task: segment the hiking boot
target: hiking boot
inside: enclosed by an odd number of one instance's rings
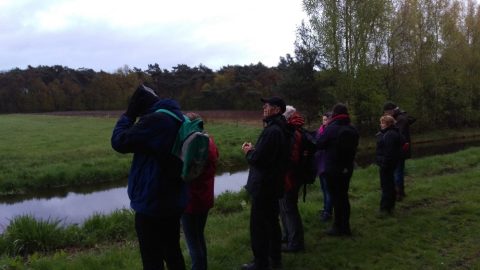
[[[333,228],[329,230],[325,233],[329,236],[350,236],[352,235],[350,230],[340,230],[336,228]]]
[[[332,219],[330,218],[332,217],[331,214],[328,214],[330,213],[324,211],[324,213],[323,211],[320,217],[320,220],[323,222],[327,222]]]
[[[271,269],[267,266],[263,266],[263,267],[256,264],[255,262],[251,262],[251,263],[244,264],[241,266],[241,270],[269,270]]]
[[[380,210],[377,215],[377,218],[382,219],[386,218],[394,216],[393,215],[393,209],[388,210],[386,209],[380,209]]]
[[[304,252],[305,250],[304,246],[303,245],[291,246],[293,245],[283,244],[281,248],[281,251],[287,253],[291,253]]]
[[[281,270],[283,267],[281,260],[272,260],[270,261],[271,265],[271,269],[274,270]]]

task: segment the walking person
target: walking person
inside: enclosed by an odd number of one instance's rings
[[[381,130],[376,134],[377,141],[376,144],[376,163],[379,167],[380,181],[382,191],[380,205],[380,213],[391,215],[394,209],[396,197],[394,177],[394,171],[401,159],[402,151],[402,139],[397,127],[395,127],[395,121],[393,117],[389,115],[385,115],[380,118],[380,126]]]
[[[321,221],[326,222],[330,220],[332,216],[333,212],[333,207],[330,193],[327,186],[327,182],[325,174],[325,150],[321,149],[318,149],[315,154],[315,162],[317,166],[317,174],[319,178],[322,192],[323,196],[323,209],[320,216]],[[332,112],[327,112],[322,115],[322,123],[318,130],[317,129],[316,137],[317,141],[322,134],[323,134],[326,127],[332,115]]]
[[[254,258],[253,262],[242,265],[242,269],[247,270],[252,270],[276,268],[281,268],[281,230],[279,220],[279,204],[278,200],[283,196],[285,175],[289,157],[290,149],[286,119],[282,114],[286,111],[286,103],[280,97],[273,97],[260,100],[263,102],[263,115],[264,127],[255,145],[249,142],[245,142],[242,146],[243,151],[250,168],[247,183],[245,187],[251,198],[250,229],[251,246]]]
[[[290,161],[285,179],[285,192],[283,197],[279,200],[280,206],[280,214],[282,226],[282,243],[283,241],[282,250],[284,252],[298,252],[304,250],[304,234],[303,225],[298,206],[298,197],[299,191],[303,183],[301,176],[300,159],[303,154],[302,139],[302,135],[300,130],[303,126],[305,122],[304,117],[298,113],[293,106],[287,105],[284,115],[287,121],[288,128],[290,129],[293,142],[291,146]]]
[[[404,185],[405,167],[405,160],[411,157],[411,144],[410,127],[416,120],[415,118],[409,115],[404,111],[400,109],[397,105],[392,102],[386,102],[383,109],[385,114],[391,115],[395,119],[396,123],[395,125],[405,140],[403,147],[403,151],[404,153],[397,166],[394,173],[396,194],[396,200],[401,201],[406,196],[405,191]]]
[[[210,135],[209,140],[208,159],[203,172],[198,177],[188,184],[188,189],[189,201],[181,220],[185,237],[192,263],[192,270],[206,270],[208,265],[207,262],[207,249],[204,232],[209,210],[213,207],[214,201],[214,179],[216,171],[216,166],[219,155],[217,147],[213,139]],[[191,120],[201,118],[197,113],[187,113],[186,116]]]
[[[131,98],[126,112],[120,116],[114,128],[111,140],[112,148],[120,153],[134,153],[128,180],[128,193],[131,208],[135,211],[135,226],[144,270],[165,269],[164,262],[170,270],[185,270],[185,265],[180,246],[180,218],[185,208],[187,201],[186,186],[180,177],[182,166],[182,161],[170,154],[181,123],[170,116],[163,113],[156,113],[157,109],[166,109],[183,119],[178,103],[172,99],[160,99],[151,88],[140,84]]]
[[[334,222],[332,227],[326,234],[333,236],[351,236],[350,221],[350,204],[348,194],[350,179],[353,173],[354,161],[357,149],[359,139],[359,135],[356,129],[351,125],[347,107],[341,103],[337,103],[332,110],[332,118],[322,134],[318,137],[317,148],[325,150],[325,175],[328,188],[332,200],[334,215]]]

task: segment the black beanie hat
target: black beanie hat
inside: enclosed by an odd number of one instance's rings
[[[384,112],[385,111],[392,110],[398,107],[397,106],[397,105],[390,101],[389,101],[385,103],[383,107]]]
[[[334,116],[342,114],[348,114],[348,110],[345,104],[341,103],[337,103],[332,109],[332,116]]]

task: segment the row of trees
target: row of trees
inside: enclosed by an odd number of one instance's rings
[[[125,66],[113,73],[97,72],[90,69],[75,70],[60,66],[29,67],[25,70],[15,69],[0,74],[0,113],[66,110],[110,110],[124,109],[129,96],[139,83],[147,81],[155,87],[161,96],[177,98],[184,109],[193,110],[215,109],[258,110],[259,104],[251,101],[267,95],[279,94],[306,114],[309,119],[330,108],[338,100],[347,104],[358,127],[364,132],[370,132],[378,127],[378,117],[386,100],[392,100],[418,118],[417,128],[435,128],[480,126],[480,7],[472,0],[465,2],[454,0],[303,0],[303,6],[309,18],[298,27],[294,56],[280,57],[277,67],[267,67],[260,63],[246,66],[226,66],[216,71],[202,65],[193,68],[186,65],[179,65],[169,70],[163,69],[157,64],[149,65],[146,70]]]
[[[420,122],[419,126],[435,128],[442,127],[479,126],[480,117],[480,8],[473,0],[462,1],[452,0],[372,0],[366,1],[344,0],[302,0],[309,20],[300,27],[297,47],[311,56],[307,61],[314,60],[318,68],[328,70],[335,83],[330,92],[338,99],[349,103],[362,126],[373,126],[377,121],[378,107],[385,99],[393,100],[418,117]],[[325,72],[317,72],[318,77],[325,76]]]

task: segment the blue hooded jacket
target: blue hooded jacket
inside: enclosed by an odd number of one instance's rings
[[[120,153],[133,153],[133,158],[128,180],[128,193],[131,208],[140,213],[155,217],[167,217],[181,214],[185,209],[187,202],[187,192],[185,184],[180,177],[182,162],[171,154],[171,150],[181,123],[169,115],[155,111],[159,109],[166,109],[176,114],[179,118],[183,119],[179,104],[174,99],[162,99],[155,103],[145,115],[141,117],[137,123],[126,115],[122,115],[117,122],[112,134],[111,143],[113,149]]]

